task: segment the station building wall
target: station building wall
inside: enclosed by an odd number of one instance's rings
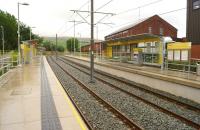
[[[191,58],[200,59],[200,44],[195,44],[197,45],[192,45],[191,56]]]

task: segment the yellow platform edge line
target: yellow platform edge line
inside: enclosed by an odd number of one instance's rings
[[[46,59],[46,56],[45,58],[46,62],[50,68],[53,73],[53,77],[54,77],[58,85],[58,87],[61,91],[63,96],[64,96],[64,98],[70,107],[73,113],[73,115],[74,115],[82,130],[88,130],[85,124],[79,114],[69,98],[61,84],[55,75],[55,74],[49,64]]]

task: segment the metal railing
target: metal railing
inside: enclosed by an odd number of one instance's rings
[[[1,67],[0,70],[0,77],[7,73],[11,68],[11,64],[7,64],[7,65]]]
[[[70,55],[78,56],[85,57],[90,57],[90,53],[88,52],[80,52],[82,53],[78,52],[74,52],[76,53],[72,52],[72,53],[68,52],[65,54]],[[94,58],[99,59],[103,59],[106,57],[102,54],[96,53],[94,53]]]
[[[12,56],[7,56],[5,57],[0,59],[0,77],[1,77],[8,72],[9,72],[10,69],[15,68],[18,64],[18,59],[14,60]]]
[[[200,59],[192,59],[192,58],[188,61],[181,61],[183,62],[177,61],[170,61],[166,60],[165,64],[164,62],[165,66],[165,69],[168,70],[178,71],[188,73],[194,73],[194,74],[198,72],[198,66],[200,63]]]

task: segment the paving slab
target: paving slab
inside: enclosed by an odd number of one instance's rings
[[[38,56],[34,58],[32,63],[21,66],[14,69],[8,72],[7,76],[1,78],[0,81],[0,130],[86,130],[87,128],[66,94],[63,89],[47,62],[45,57]],[[1,84],[1,81],[4,81],[7,80],[6,82]]]

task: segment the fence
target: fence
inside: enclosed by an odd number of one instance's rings
[[[76,53],[72,52],[71,53],[69,52],[65,53],[68,55],[80,56],[83,57],[88,57],[89,59],[90,55],[90,52],[74,52]],[[103,53],[102,54],[98,53],[94,53],[94,58],[98,60],[102,60],[106,59],[106,55],[105,57]]]
[[[200,59],[192,59],[192,58],[188,61],[171,61],[165,60],[164,64],[165,68],[165,70],[169,70],[182,72],[187,73],[191,73],[200,75],[199,72],[200,74]],[[71,55],[72,55],[84,57],[89,57],[90,55],[90,53],[88,52],[74,52],[76,53],[72,52],[69,52],[66,54]],[[94,53],[94,57],[98,60],[107,60],[108,58],[102,54],[101,56],[99,53]],[[155,66],[154,63],[153,65]],[[166,57],[165,59],[167,59]]]
[[[188,61],[183,62],[185,61],[170,61],[166,60],[165,65],[165,69],[169,70],[178,71],[189,73],[198,73],[196,72],[200,70],[198,70],[198,66],[200,63],[200,59],[192,59],[192,58]]]
[[[5,51],[3,56],[0,52],[0,77],[7,73],[10,69],[15,68],[18,64],[18,59],[16,55],[15,57],[15,53],[14,55],[13,51]]]

